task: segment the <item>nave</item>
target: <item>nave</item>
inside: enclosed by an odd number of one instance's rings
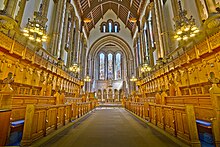
[[[141,121],[132,115],[123,108],[115,107],[97,107],[94,111],[90,113],[78,122],[77,122],[72,126],[45,143],[40,145],[40,146],[45,147],[104,147],[178,147],[179,145],[175,143],[171,140],[150,127],[145,123]]]

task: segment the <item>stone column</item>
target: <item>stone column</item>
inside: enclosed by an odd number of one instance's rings
[[[18,26],[20,26],[23,16],[24,10],[26,5],[26,1],[28,0],[22,0],[19,2],[19,6],[20,8],[16,17],[15,16],[15,20],[18,22]]]
[[[79,23],[78,18],[75,18],[75,29],[74,44],[74,62],[77,62],[78,58],[77,55],[79,40],[79,34],[80,36],[79,29]]]
[[[18,0],[8,0],[5,8],[6,14],[8,16],[13,18],[17,4]]]
[[[205,0],[205,2],[207,6],[208,12],[209,14],[216,13],[216,8],[215,1],[213,0]]]
[[[51,44],[52,54],[55,56],[59,55],[58,54],[58,47],[60,36],[61,26],[62,22],[62,18],[64,3],[65,0],[59,0],[58,2],[57,0],[56,7],[55,13],[56,13],[55,17],[56,15],[54,22],[55,24],[53,30],[53,34]]]
[[[67,37],[68,26],[69,12],[69,5],[71,4],[67,3],[66,2],[66,6],[65,15],[64,22],[62,36],[61,44],[60,55],[61,59],[64,60],[64,53],[66,45],[66,41]]]
[[[162,30],[161,20],[162,20],[160,16],[160,11],[158,1],[155,1],[154,4],[154,16],[151,16],[155,18],[154,25],[155,26],[154,29],[157,32],[155,36],[156,36],[157,40],[157,46],[158,54],[158,58],[162,58],[164,57],[163,40],[161,36]]]
[[[215,114],[216,114],[215,118],[213,118],[211,119],[212,123],[212,131],[214,138],[215,142],[215,146],[218,147],[220,146],[220,88],[216,85],[218,84],[212,84],[212,86],[209,91],[210,91],[211,100],[213,109]]]
[[[72,20],[73,18],[72,22],[71,31],[70,44],[70,48],[71,52],[70,50],[71,54],[70,64],[71,66],[74,62],[74,48],[75,42],[74,41],[75,33],[74,22],[75,24],[74,16],[72,13]]]
[[[173,13],[174,15],[174,19],[177,15],[178,17],[178,11],[179,7],[178,9],[178,4],[177,0],[171,0],[172,8]]]
[[[140,60],[141,58],[140,62],[141,64],[144,63],[144,47],[143,43],[144,45],[143,36],[143,30],[141,30],[139,34],[140,48]]]

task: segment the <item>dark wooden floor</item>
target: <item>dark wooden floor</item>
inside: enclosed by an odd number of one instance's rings
[[[45,147],[177,147],[179,146],[165,136],[148,126],[146,124],[135,117],[122,108],[100,108],[91,113],[84,119],[80,121],[67,130],[66,130],[50,140],[46,143],[40,146]]]

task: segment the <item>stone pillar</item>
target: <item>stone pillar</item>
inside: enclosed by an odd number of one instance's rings
[[[24,10],[26,5],[26,1],[28,0],[22,0],[19,2],[19,6],[20,8],[17,15],[15,19],[18,23],[19,27],[20,26],[23,16]]]
[[[15,10],[17,5],[18,0],[8,0],[5,8],[6,14],[8,16],[12,18],[14,17]]]
[[[163,38],[162,38],[161,34],[163,31],[163,27],[162,23],[164,23],[160,21],[162,21],[162,16],[161,18],[160,11],[161,11],[159,5],[160,5],[159,1],[155,1],[154,4],[154,16],[151,17],[155,17],[154,26],[154,30],[156,30],[156,32],[157,32],[155,36],[156,36],[157,40],[157,46],[158,54],[158,58],[163,58],[164,56],[163,42]]]
[[[178,5],[178,1],[176,0],[171,0],[172,7],[173,15],[174,13],[174,18],[178,16],[178,8],[179,10]]]
[[[220,88],[216,85],[218,84],[212,84],[212,86],[209,91],[210,91],[211,100],[214,112],[216,114],[215,118],[212,118],[212,131],[214,138],[215,142],[215,146],[217,147],[220,146]]]
[[[66,2],[66,6],[65,15],[63,28],[62,37],[61,45],[60,54],[61,59],[64,60],[64,53],[66,45],[67,34],[68,28],[69,13],[69,8],[70,10],[69,5],[71,4],[67,3]]]
[[[74,58],[73,56],[74,60],[75,64],[76,63],[78,59],[77,54],[78,50],[79,50],[78,46],[79,42],[79,34],[80,36],[79,29],[79,23],[78,18],[75,18],[75,29],[74,44]]]
[[[139,34],[140,48],[140,60],[141,58],[140,62],[141,64],[144,63],[144,47],[143,43],[144,45],[143,36],[143,30],[141,30]]]
[[[64,3],[65,0],[60,0],[56,2],[56,8],[55,13],[56,13],[55,17],[56,15],[54,22],[55,24],[53,30],[53,35],[51,41],[52,39],[51,43],[51,47],[52,51],[51,51],[54,56],[57,56],[58,54],[58,47],[60,36],[61,26],[62,22],[62,18]]]
[[[207,6],[208,12],[209,14],[216,13],[216,8],[215,1],[213,0],[205,0],[205,2]]]
[[[196,122],[195,114],[194,110],[194,106],[192,105],[186,105],[186,111],[188,123],[189,131],[190,138],[191,144],[192,147],[201,147],[198,135],[198,132]]]

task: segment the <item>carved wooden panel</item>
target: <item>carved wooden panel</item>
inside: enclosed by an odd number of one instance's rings
[[[214,35],[209,38],[210,45],[211,49],[215,49],[219,47],[220,46],[220,42],[219,37],[220,39],[220,33],[218,33]]]
[[[34,116],[33,119],[34,119],[33,122],[31,130],[32,130],[32,134],[31,132],[32,137],[32,141],[34,141],[44,136],[45,134],[45,130],[46,114],[46,109],[40,109],[38,110],[39,109],[35,110]]]
[[[32,58],[34,55],[33,51],[27,50],[25,54],[25,59],[30,60],[28,61],[32,61]]]
[[[12,46],[13,40],[8,37],[2,33],[0,33],[0,39],[1,37],[0,42],[0,47],[4,48],[5,49],[10,50]]]
[[[65,113],[65,107],[59,107],[57,110],[57,128],[59,128],[63,126],[65,121],[64,115]]]
[[[190,140],[189,135],[189,131],[187,119],[185,110],[184,108],[182,109],[175,109],[174,113],[175,115],[175,122],[177,137],[183,140],[188,141]]]
[[[49,108],[47,111],[46,120],[47,124],[46,122],[46,134],[48,134],[54,130],[56,129],[57,117],[57,108]]]
[[[166,131],[175,136],[175,132],[176,134],[175,129],[175,124],[174,111],[172,109],[164,107],[166,108],[162,109],[164,110],[164,121],[165,125],[164,123],[165,127],[165,131]]]
[[[26,108],[24,105],[23,107],[21,106],[17,107],[12,107],[11,120],[12,121],[23,120],[25,117]]]

